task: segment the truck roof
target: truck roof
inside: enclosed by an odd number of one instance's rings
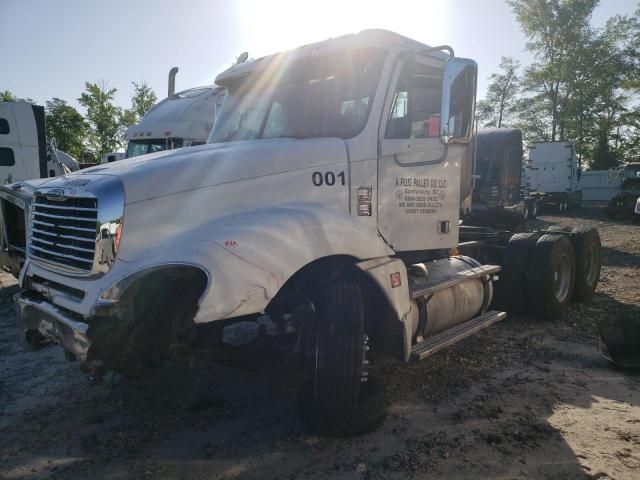
[[[426,49],[430,46],[391,31],[380,29],[368,29],[355,34],[350,34],[306,45],[290,50],[248,61],[231,67],[218,75],[215,80],[216,84],[226,86],[232,79],[249,75],[251,72],[262,69],[276,61],[282,62],[284,56],[288,57],[287,61],[340,48],[359,47],[374,47],[388,50],[395,49],[403,50]],[[445,59],[448,55],[441,52],[434,52],[433,55]]]
[[[125,138],[129,140],[167,138],[186,138],[206,141],[214,121],[215,104],[220,95],[224,94],[224,89],[213,85],[193,88],[176,93],[164,99],[153,106],[141,120],[139,124],[131,126],[126,131]]]

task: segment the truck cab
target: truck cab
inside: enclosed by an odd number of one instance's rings
[[[224,95],[224,90],[216,86],[202,86],[172,94],[152,107],[141,120],[139,124],[131,126],[127,129],[125,137],[128,142],[125,158],[130,158],[151,153],[185,147],[204,144],[207,140],[212,127],[220,104]]]
[[[496,262],[514,255],[506,240],[487,249],[481,241],[460,242],[459,210],[472,191],[473,129],[477,67],[474,61],[455,57],[449,46],[433,47],[385,30],[367,30],[236,65],[217,76],[216,83],[228,92],[207,144],[130,158],[47,182],[36,189],[29,226],[28,257],[20,276],[22,292],[15,297],[26,337],[36,344],[49,340],[61,343],[69,355],[93,373],[111,369],[128,372],[152,358],[163,358],[175,351],[208,352],[228,359],[239,351],[229,329],[245,323],[255,325],[255,342],[269,351],[286,352],[308,376],[301,390],[303,420],[314,430],[330,434],[352,434],[368,430],[383,421],[387,403],[381,399],[381,380],[370,376],[368,352],[372,349],[404,361],[419,360],[507,317],[504,311],[492,308],[495,275],[502,269]],[[557,236],[544,240],[535,265],[545,269],[534,276],[537,307],[556,317],[564,314],[573,292],[573,251],[568,239]],[[513,285],[526,277],[521,269],[512,269]],[[494,263],[485,263],[470,256],[473,251]]]

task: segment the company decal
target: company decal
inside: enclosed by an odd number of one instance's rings
[[[65,187],[76,188],[80,188],[84,187],[90,183],[90,180],[82,179],[69,179],[64,181],[64,183]]]
[[[395,178],[395,195],[398,207],[403,213],[411,215],[426,215],[435,214],[443,209],[447,193],[447,178],[402,177]]]

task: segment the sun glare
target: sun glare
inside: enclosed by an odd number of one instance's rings
[[[301,45],[371,28],[378,28],[391,30],[429,44],[435,44],[445,38],[446,16],[446,3],[438,0],[406,1],[396,1],[391,7],[386,3],[384,8],[379,8],[376,1],[361,1],[327,0],[323,2],[308,3],[295,0],[275,0],[268,2],[256,2],[242,1],[237,4],[241,37],[246,39],[247,47],[253,49],[249,53],[251,57],[257,57],[297,47]]]

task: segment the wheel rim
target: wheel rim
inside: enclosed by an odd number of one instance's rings
[[[524,218],[528,218],[529,215],[528,208],[525,204],[524,211]]]
[[[571,280],[571,258],[565,253],[563,253],[558,260],[554,268],[553,289],[554,296],[558,302],[563,303],[568,296]]]
[[[598,250],[596,243],[591,242],[585,250],[584,254],[585,270],[585,277],[588,284],[592,285],[596,282],[598,273],[598,264],[597,266]]]
[[[534,217],[537,216],[537,202],[534,202],[532,208],[533,215]]]

